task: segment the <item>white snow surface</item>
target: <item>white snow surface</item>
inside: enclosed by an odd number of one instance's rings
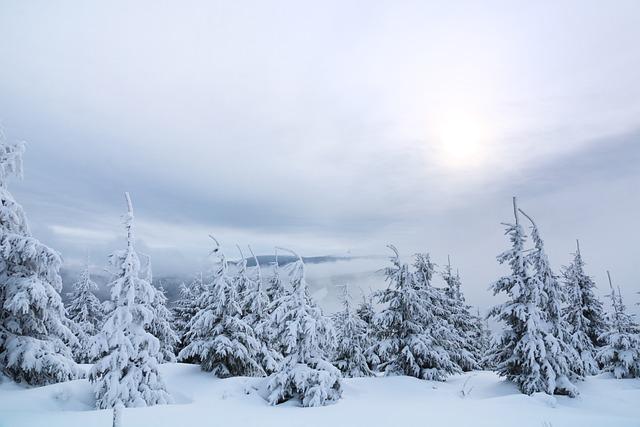
[[[265,379],[242,377],[219,379],[195,365],[173,363],[161,365],[160,370],[174,399],[175,404],[123,409],[123,427],[216,426],[267,427],[298,426],[302,427],[375,426],[450,426],[497,427],[501,426],[538,427],[640,426],[640,379],[615,379],[609,374],[602,374],[578,383],[580,394],[577,398],[539,394],[529,396],[519,393],[516,387],[489,371],[478,371],[453,376],[444,383],[417,379],[405,376],[343,379],[344,397],[336,403],[325,407],[304,408],[292,401],[276,406],[270,406],[263,397]],[[95,410],[95,400],[89,383],[84,379],[35,388],[26,388],[4,379],[0,387],[0,427],[111,427],[112,410]]]

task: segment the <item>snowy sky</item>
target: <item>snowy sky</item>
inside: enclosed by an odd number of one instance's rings
[[[164,2],[157,1],[63,2],[5,0],[0,3],[0,122],[7,139],[28,141],[24,181],[13,183],[12,190],[25,207],[35,235],[62,252],[68,265],[74,265],[89,248],[97,265],[122,241],[123,190],[132,192],[141,247],[152,255],[157,274],[198,271],[209,248],[208,232],[214,234],[228,246],[251,243],[258,253],[269,253],[274,245],[291,247],[306,255],[340,254],[385,255],[385,243],[394,242],[406,256],[417,250],[429,251],[440,265],[449,253],[462,272],[470,302],[487,306],[492,300],[486,286],[502,272],[494,256],[507,246],[500,223],[511,219],[511,195],[518,194],[522,208],[538,220],[554,266],[567,263],[578,237],[588,266],[605,293],[606,268],[624,289],[629,305],[640,300],[640,233],[637,225],[640,208],[640,1],[375,2],[371,1],[274,2]]]

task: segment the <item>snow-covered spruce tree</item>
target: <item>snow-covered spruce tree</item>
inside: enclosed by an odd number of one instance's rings
[[[472,307],[466,304],[464,296],[461,288],[461,280],[458,272],[454,275],[451,266],[450,258],[448,256],[448,263],[441,275],[446,285],[444,291],[444,295],[439,299],[442,303],[446,319],[454,328],[451,339],[455,344],[450,350],[450,357],[461,367],[463,371],[468,371],[479,368],[479,363],[484,355],[481,345],[482,343],[477,338],[478,332],[477,328],[478,324],[477,320],[471,312]],[[429,282],[433,273],[429,271],[430,275],[423,274],[423,277],[428,278],[427,285],[430,286]],[[422,269],[429,268],[428,264],[422,267]]]
[[[280,276],[280,267],[278,261],[278,254],[276,249],[275,253],[275,257],[272,270],[271,275],[268,279],[266,289],[269,300],[271,304],[268,309],[270,315],[275,307],[273,303],[283,297],[289,291],[287,287],[288,284],[283,281]]]
[[[340,371],[329,361],[335,345],[335,335],[330,323],[309,296],[305,276],[305,268],[301,257],[295,254],[297,260],[287,266],[289,270],[289,281],[291,289],[274,302],[274,310],[271,316],[271,326],[282,341],[284,359],[277,370],[268,379],[267,386],[269,394],[268,401],[274,405],[293,398],[300,399],[302,406],[309,407],[324,405],[336,401],[341,397],[342,389]]]
[[[158,363],[176,362],[176,357],[175,352],[179,339],[173,328],[173,314],[167,307],[167,299],[163,285],[160,282],[159,287],[154,288],[155,294],[152,303],[152,308],[154,312],[154,317],[147,330],[159,340],[160,350],[158,357]]]
[[[547,360],[552,364],[557,383],[570,394],[577,395],[577,389],[570,383],[570,379],[580,379],[584,376],[585,370],[579,354],[572,344],[570,326],[562,313],[567,299],[563,288],[551,268],[539,230],[532,218],[520,209],[519,211],[531,222],[531,236],[535,249],[527,253],[531,263],[533,274],[533,278],[541,284],[543,292],[546,297],[543,301],[543,309],[545,313],[550,336],[546,337],[547,351]]]
[[[89,268],[89,260],[87,256],[87,261],[83,269],[80,274],[79,280],[74,283],[73,288],[73,292],[69,293],[70,300],[67,308],[67,312],[70,320],[76,325],[75,331],[80,344],[74,348],[74,356],[76,361],[80,363],[92,363],[94,359],[90,356],[93,337],[97,334],[102,325],[104,314],[102,304],[92,292],[98,289],[97,285],[91,278]]]
[[[379,367],[385,371],[387,375],[407,375],[423,379],[444,381],[448,375],[461,372],[460,367],[450,358],[448,337],[452,328],[445,320],[442,306],[434,302],[436,289],[426,285],[427,277],[416,278],[416,275],[421,275],[426,272],[421,270],[427,260],[420,257],[416,261],[421,265],[415,275],[410,270],[408,265],[401,263],[397,249],[393,245],[388,245],[394,254],[391,258],[392,266],[384,270],[390,287],[377,293],[380,303],[387,306],[374,317],[378,336],[374,348],[382,361]]]
[[[186,337],[189,344],[181,350],[178,356],[179,360],[196,360],[204,371],[213,372],[217,377],[224,378],[234,376],[257,376],[265,375],[256,358],[260,345],[251,326],[242,317],[241,303],[235,287],[233,278],[229,276],[227,260],[214,236],[210,236],[216,245],[212,253],[216,255],[218,261],[214,267],[211,282],[207,287],[199,302],[200,310],[189,322]]]
[[[249,246],[249,249],[256,265],[249,270],[246,266],[246,261],[243,260],[238,272],[240,274],[246,274],[246,285],[245,294],[242,299],[243,303],[244,319],[254,331],[259,347],[256,356],[257,360],[264,372],[268,375],[274,372],[282,358],[281,354],[275,349],[276,345],[274,345],[275,338],[269,326],[269,316],[268,309],[270,305],[269,296],[263,279],[260,265],[258,259]]]
[[[286,345],[283,341],[283,337],[279,335],[276,329],[272,324],[272,315],[278,308],[281,303],[287,300],[285,296],[290,294],[289,284],[287,278],[283,279],[281,276],[281,268],[278,261],[278,253],[276,247],[275,252],[275,258],[272,264],[272,271],[267,282],[266,291],[270,302],[266,309],[267,313],[265,330],[270,339],[270,346],[279,356],[280,360],[282,360]]]
[[[611,289],[611,297],[613,309],[609,319],[610,329],[602,334],[600,338],[605,345],[597,351],[597,358],[604,367],[604,371],[611,372],[617,378],[640,378],[640,327],[635,321],[632,315],[628,314],[622,299],[621,293],[619,287],[617,294],[611,283],[610,273],[607,271],[608,276]]]
[[[449,359],[455,363],[465,372],[479,367],[475,356],[476,350],[471,335],[473,328],[472,318],[465,305],[459,287],[456,292],[451,298],[447,295],[446,291],[432,286],[432,280],[435,275],[435,265],[431,260],[429,254],[419,253],[414,256],[414,272],[413,277],[427,311],[433,316],[423,320],[427,332],[435,344],[445,350],[449,355]]]
[[[178,350],[181,350],[180,344],[187,325],[191,317],[183,317],[184,310],[194,297],[189,286],[183,280],[178,287],[178,297],[172,305],[171,310],[173,318],[173,328],[179,338],[179,342],[177,346]]]
[[[464,297],[461,290],[461,281],[458,271],[454,276],[451,264],[450,258],[448,255],[447,260],[447,264],[441,274],[444,281],[446,285],[445,292],[448,297],[456,301],[460,301],[464,302]]]
[[[21,177],[24,144],[8,144],[0,138],[0,371],[15,381],[35,385],[41,385],[73,379],[79,373],[69,347],[78,345],[78,341],[67,326],[68,322],[60,295],[62,284],[59,273],[61,258],[57,252],[41,243],[31,235],[23,209],[14,199],[7,186],[8,177],[13,176]]]
[[[366,295],[362,292],[362,300],[356,310],[357,315],[366,324],[366,333],[364,337],[365,341],[364,347],[365,351],[364,353],[368,366],[371,371],[376,370],[381,361],[379,357],[375,352],[376,349],[374,345],[374,341],[376,337],[375,324],[374,319],[376,314],[373,303],[374,293],[372,292]]]
[[[188,329],[188,325],[191,320],[200,310],[201,297],[205,294],[206,288],[201,272],[193,279],[189,285],[182,283],[179,289],[179,297],[172,307],[172,312],[174,320],[174,330],[178,337],[178,342],[176,346],[176,352],[178,353],[189,344],[187,335]]]
[[[520,223],[515,196],[513,200],[515,224],[505,224],[512,247],[497,257],[499,264],[508,263],[512,273],[499,279],[492,286],[494,294],[504,292],[507,296],[507,301],[492,308],[489,314],[503,323],[505,328],[499,339],[495,340],[487,356],[487,363],[496,367],[498,374],[515,383],[524,394],[543,392],[550,394],[558,393],[575,395],[575,388],[566,378],[566,373],[564,369],[557,373],[557,348],[551,348],[559,342],[550,331],[549,320],[545,311],[548,304],[543,282],[536,274],[531,272],[533,259],[525,253],[524,247],[526,236]]]
[[[372,376],[373,372],[369,368],[365,354],[368,347],[367,325],[351,307],[350,297],[346,284],[343,288],[342,302],[344,309],[334,315],[334,327],[336,331],[337,345],[334,355],[334,364],[342,373],[346,377],[357,377]]]
[[[125,193],[128,211],[124,218],[124,223],[127,233],[127,248],[110,254],[109,263],[113,270],[114,280],[110,283],[112,308],[93,344],[92,354],[102,356],[91,369],[89,379],[93,383],[97,408],[102,409],[113,408],[117,406],[136,407],[170,403],[171,398],[158,371],[158,363],[160,348],[159,340],[147,331],[154,319],[155,313],[151,306],[156,295],[155,289],[147,279],[151,273],[141,268],[140,258],[134,247],[134,221],[133,210],[129,194]]]
[[[564,309],[564,316],[570,326],[571,344],[578,354],[582,367],[582,375],[592,375],[598,373],[599,368],[595,358],[596,350],[594,344],[597,340],[597,335],[592,335],[591,322],[587,316],[596,314],[599,324],[598,328],[602,334],[605,320],[602,316],[602,304],[598,301],[593,293],[594,285],[590,278],[584,274],[582,257],[580,255],[580,248],[579,244],[572,264],[562,269],[565,291],[567,295],[568,304]],[[588,307],[593,304],[593,309]]]
[[[491,346],[491,333],[489,329],[487,321],[480,313],[479,309],[477,309],[475,320],[474,336],[478,346],[480,357],[478,361],[479,366],[484,369],[493,369],[494,367],[489,364],[486,355]]]
[[[585,274],[583,261],[580,253],[579,242],[577,242],[577,249],[572,263],[567,267],[563,267],[562,273],[565,291],[567,295],[568,303],[564,310],[564,315],[570,326],[571,343],[578,353],[583,367],[582,375],[589,375],[599,373],[599,367],[595,358],[596,354],[596,347],[599,343],[598,339],[606,330],[606,324],[602,304],[594,293],[595,285],[591,278]]]

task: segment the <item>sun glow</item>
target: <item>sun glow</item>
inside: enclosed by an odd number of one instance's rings
[[[460,112],[452,112],[445,115],[435,123],[434,145],[437,162],[448,169],[463,169],[476,168],[482,166],[486,158],[488,133],[486,126],[478,116]]]

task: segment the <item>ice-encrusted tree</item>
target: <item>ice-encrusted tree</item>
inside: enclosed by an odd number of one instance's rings
[[[343,288],[342,298],[343,310],[334,315],[334,327],[336,332],[337,344],[334,356],[334,364],[342,373],[346,377],[357,377],[372,376],[373,374],[369,367],[365,353],[369,346],[369,342],[367,334],[368,330],[368,326],[366,322],[361,319],[356,311],[352,309],[349,292],[346,284]]]
[[[492,308],[489,314],[504,324],[505,329],[499,339],[495,340],[488,354],[487,362],[495,367],[498,374],[515,383],[524,394],[543,392],[550,394],[558,393],[575,395],[575,387],[568,381],[564,367],[556,372],[563,356],[558,354],[558,340],[553,336],[549,319],[546,310],[549,303],[544,281],[540,273],[541,266],[536,267],[537,274],[531,264],[536,260],[525,252],[526,235],[519,221],[519,213],[514,196],[513,201],[515,224],[504,224],[512,246],[497,257],[499,264],[509,264],[512,273],[499,279],[492,285],[494,294],[503,293],[507,294],[507,301]]]
[[[621,293],[619,287],[617,294],[612,284],[609,271],[607,271],[609,282],[611,289],[611,296],[613,311],[610,315],[609,323],[611,327],[599,337],[606,344],[597,351],[597,358],[603,366],[605,371],[610,372],[617,378],[640,378],[640,327],[631,314],[626,313],[626,308],[623,302]]]
[[[288,265],[290,290],[274,302],[274,310],[271,315],[271,326],[281,340],[284,358],[277,371],[270,375],[267,384],[269,402],[274,405],[294,398],[300,399],[302,406],[308,407],[319,406],[337,401],[341,397],[342,391],[340,371],[329,361],[335,345],[335,335],[331,324],[312,300],[308,292],[305,276],[305,267],[301,257],[294,253],[296,260]]]
[[[217,377],[224,378],[234,376],[259,376],[265,374],[256,358],[260,347],[259,343],[252,328],[243,318],[240,298],[234,285],[234,281],[229,273],[228,262],[217,241],[214,237],[210,236],[216,245],[212,253],[217,259],[212,275],[211,283],[207,287],[199,302],[200,310],[191,320],[188,325],[187,339],[188,345],[179,352],[178,360],[196,360],[204,371],[213,372]]]
[[[73,379],[79,373],[69,347],[78,345],[77,340],[67,325],[69,324],[60,295],[62,284],[59,273],[61,259],[58,253],[40,242],[32,236],[22,206],[17,203],[8,189],[7,182],[11,176],[22,177],[22,156],[25,144],[12,144],[5,142],[0,134],[0,371],[15,381],[35,385],[41,385]]]
[[[202,273],[199,273],[188,285],[182,282],[179,288],[179,298],[174,304],[171,310],[174,318],[174,329],[178,337],[178,342],[176,346],[176,352],[178,353],[189,344],[187,335],[189,323],[200,309],[201,296],[205,293],[206,289]]]
[[[113,270],[114,280],[110,283],[111,295],[111,309],[92,347],[92,355],[101,356],[90,371],[89,378],[93,385],[97,408],[102,409],[121,407],[137,407],[168,403],[172,400],[158,371],[158,360],[160,356],[160,344],[157,338],[147,331],[154,319],[155,313],[152,307],[156,292],[149,280],[150,268],[148,264],[142,269],[140,258],[134,247],[134,219],[133,210],[129,194],[125,193],[128,209],[123,221],[127,234],[127,248],[112,253],[109,258],[109,263]]]
[[[562,269],[562,273],[565,290],[567,294],[568,303],[564,310],[564,315],[571,328],[571,343],[578,353],[583,367],[583,375],[595,374],[600,371],[596,358],[596,347],[599,343],[598,339],[607,329],[603,306],[594,291],[596,286],[592,279],[584,271],[584,262],[581,257],[579,242],[577,241],[577,249],[572,263]]]
[[[173,328],[173,313],[167,307],[167,299],[163,285],[160,283],[158,287],[154,287],[155,294],[152,301],[152,308],[154,312],[154,317],[148,329],[150,333],[158,339],[160,344],[160,351],[158,357],[158,362],[162,363],[175,362],[176,358],[175,352],[179,339]]]
[[[428,283],[433,272],[433,266],[425,255],[420,254],[416,258],[416,273],[410,271],[409,265],[401,262],[396,247],[388,245],[393,252],[391,259],[392,265],[384,271],[390,287],[378,293],[379,303],[386,306],[375,318],[376,328],[378,335],[374,348],[382,361],[379,367],[388,375],[407,375],[423,379],[443,381],[451,374],[461,372],[460,367],[450,358],[452,326],[445,320],[444,309],[436,294],[439,290],[431,287]]]
[[[91,278],[89,267],[89,258],[87,257],[86,264],[81,272],[78,280],[73,284],[73,292],[69,293],[70,300],[67,309],[68,317],[76,326],[77,337],[79,341],[78,345],[74,349],[74,355],[77,362],[82,363],[91,363],[94,359],[90,356],[93,337],[97,334],[102,325],[104,315],[103,306],[93,292],[98,289],[97,285]]]
[[[451,339],[455,344],[450,348],[450,356],[464,371],[468,371],[479,368],[479,363],[484,354],[481,347],[482,342],[477,339],[478,331],[478,322],[471,312],[472,307],[466,304],[464,296],[461,288],[461,280],[459,272],[454,273],[451,264],[450,257],[448,257],[448,262],[441,274],[446,286],[444,294],[440,299],[443,305],[446,320],[454,327]]]

